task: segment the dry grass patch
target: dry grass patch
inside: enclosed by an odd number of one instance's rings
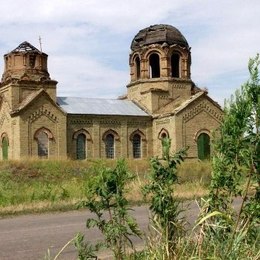
[[[62,201],[51,202],[49,201],[45,201],[30,203],[7,206],[2,208],[0,208],[0,215],[1,217],[15,215],[30,213],[39,213],[55,211],[60,211],[75,210],[79,207],[76,206],[80,203],[81,200],[77,199],[70,199],[72,200]]]
[[[97,175],[101,165],[112,168],[116,165],[116,160],[90,160],[86,161],[56,160],[41,160],[32,159],[24,161],[4,161],[0,163],[0,215],[6,215],[31,212],[41,212],[46,211],[75,209],[78,202],[86,197],[86,185],[93,175]],[[211,170],[209,162],[186,161],[178,168],[179,174],[179,183],[175,188],[175,194],[181,199],[188,199],[197,198],[203,196],[207,193],[207,187],[209,183]],[[143,196],[141,191],[141,187],[146,184],[149,177],[149,160],[126,160],[129,170],[135,173],[137,177],[133,182],[128,185],[129,190],[127,197],[131,203],[136,204],[143,203]]]

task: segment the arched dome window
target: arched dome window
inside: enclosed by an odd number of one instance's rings
[[[137,56],[135,59],[135,68],[136,72],[135,70],[136,76],[137,81],[139,78],[140,80],[141,73],[140,62],[140,58]]]
[[[150,78],[159,78],[160,76],[160,62],[159,55],[155,53],[154,53],[150,55],[149,60],[149,70]]]
[[[180,76],[180,55],[176,53],[173,53],[171,57],[171,76],[177,78],[181,77]]]

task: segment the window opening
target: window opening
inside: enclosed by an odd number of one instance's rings
[[[105,139],[105,146],[106,158],[108,158],[113,159],[114,157],[114,136],[112,134],[108,134]]]
[[[180,76],[180,64],[179,66],[180,60],[180,56],[177,54],[172,54],[171,59],[171,71],[172,77],[174,77],[179,78]]]
[[[29,65],[32,69],[33,68],[35,67],[36,57],[35,55],[30,55],[29,58]]]
[[[48,153],[49,139],[47,133],[46,134],[43,130],[39,132],[37,136],[38,150],[38,156],[41,158],[48,158]]]
[[[155,54],[151,54],[149,58],[149,62],[150,74],[150,78],[159,78],[160,76],[160,66],[159,55],[154,53]]]
[[[136,70],[136,79],[140,79],[141,70],[140,69],[140,58],[138,57],[137,56],[135,60]]]
[[[139,134],[135,134],[133,137],[133,158],[141,158],[141,136]]]
[[[2,142],[2,158],[5,160],[9,159],[8,158],[8,141],[7,137],[3,137]]]
[[[204,133],[203,133],[201,134],[200,134],[197,141],[198,153],[198,157],[201,161],[202,160],[210,159],[210,138],[208,134]]]
[[[76,157],[78,160],[82,160],[86,159],[86,136],[82,133],[78,135],[76,141]]]
[[[161,139],[163,139],[167,137],[167,134],[165,132],[161,134]]]

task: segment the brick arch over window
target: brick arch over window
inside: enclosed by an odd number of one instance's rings
[[[54,140],[54,137],[51,131],[48,129],[44,127],[42,127],[35,131],[34,138],[36,141],[38,137],[41,132],[44,132],[48,137],[48,139]]]
[[[160,139],[160,140],[164,138],[169,138],[169,134],[168,130],[167,130],[164,128],[162,128],[158,134],[158,139]]]
[[[133,131],[130,136],[129,138],[131,142],[131,146],[130,149],[131,149],[130,153],[132,157],[136,159],[144,157],[146,157],[147,151],[147,145],[146,138],[143,132],[138,129],[134,131]]]
[[[7,160],[8,159],[9,145],[9,139],[7,133],[3,132],[5,133],[2,133],[1,138],[1,142],[2,154],[2,158],[3,160]]]
[[[133,141],[133,138],[135,134],[139,134],[141,138],[142,141],[146,141],[146,138],[144,134],[141,130],[137,129],[138,130],[133,131],[130,135],[129,139],[132,141]]]
[[[87,140],[89,141],[93,141],[92,140],[90,133],[86,130],[82,128],[82,129],[79,130],[75,132],[74,133],[72,138],[75,139],[77,139],[78,135],[83,134],[85,135]]]
[[[102,136],[102,140],[104,141],[107,135],[111,134],[114,135],[116,141],[120,141],[120,138],[117,132],[111,129],[110,129],[106,131],[105,131],[103,135]]]
[[[110,159],[114,159],[116,156],[116,151],[121,149],[119,147],[117,144],[120,139],[118,133],[115,131],[111,129],[110,129],[103,133],[102,139],[104,142],[104,157]]]
[[[166,57],[165,51],[161,48],[159,46],[157,47],[152,48],[148,49],[144,54],[143,52],[143,59],[148,61],[149,60],[149,56],[154,53],[158,54],[160,58],[162,58]]]
[[[201,129],[195,133],[194,137],[194,141],[197,142],[197,140],[200,134],[204,133],[210,136],[211,138],[211,132],[207,129]]]
[[[37,153],[39,158],[48,158],[49,156],[50,149],[49,148],[49,141],[52,140],[53,142],[54,138],[52,132],[48,129],[44,127],[42,127],[36,131],[34,135],[34,139],[36,140],[37,144]]]

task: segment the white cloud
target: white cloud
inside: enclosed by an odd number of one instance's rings
[[[260,33],[259,35],[260,19],[258,13],[260,9],[260,2],[256,0],[247,1],[241,0],[220,1],[190,0],[185,1],[179,0],[134,0],[130,1],[114,0],[44,0],[10,0],[1,2],[0,17],[0,54],[2,55],[13,49],[25,39],[39,48],[38,37],[42,36],[43,50],[49,54],[49,73],[59,81],[58,94],[66,95],[103,96],[116,96],[126,91],[125,86],[129,80],[128,57],[132,38],[141,29],[152,24],[161,23],[166,23],[176,26],[184,34],[192,48],[192,79],[201,86],[206,86],[209,90],[211,97],[222,103],[224,98],[228,98],[247,76],[247,62],[249,57],[254,55],[259,51]],[[1,61],[0,70],[3,71],[3,62]]]

